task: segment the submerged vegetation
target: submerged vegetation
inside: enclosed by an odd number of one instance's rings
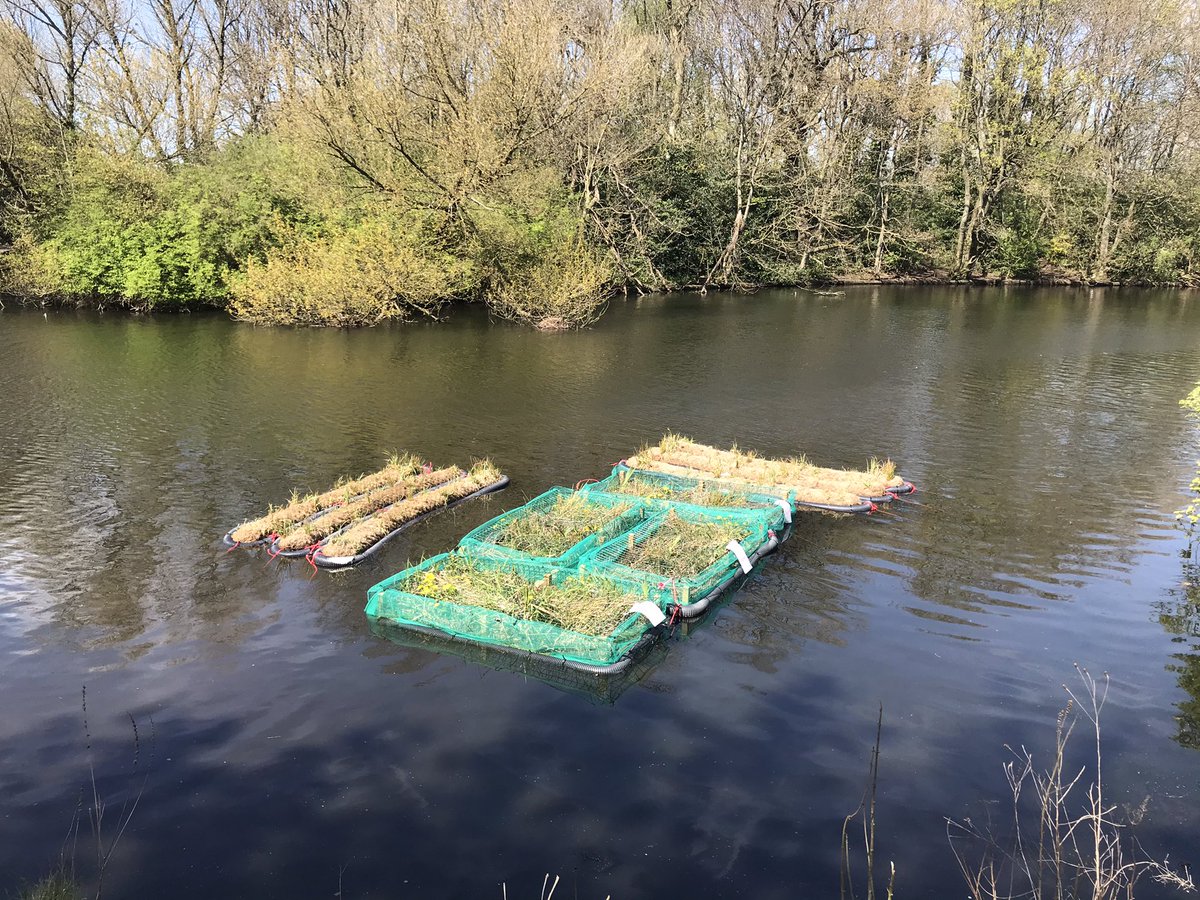
[[[22,887],[16,895],[17,900],[79,900],[83,895],[82,888],[66,868],[61,868],[31,884]]]
[[[396,587],[400,590],[432,599],[502,612],[515,618],[539,622],[587,635],[608,636],[630,615],[630,607],[642,598],[616,582],[600,577],[574,575],[530,581],[506,567],[495,567],[459,554],[451,554],[432,567],[414,573]]]
[[[554,329],[591,322],[612,292],[813,283],[839,278],[1045,278],[1096,283],[1195,283],[1200,243],[1200,93],[1200,24],[1174,0],[1027,3],[993,2],[694,0],[624,4],[548,0],[307,2],[303,0],[194,0],[185,4],[120,0],[6,3],[0,22],[0,287],[26,300],[155,309],[212,304],[250,322],[343,325],[436,315],[447,300],[483,301],[498,315]]]

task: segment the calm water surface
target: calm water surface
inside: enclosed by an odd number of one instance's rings
[[[53,865],[89,773],[80,692],[86,684],[92,761],[111,816],[138,791],[128,714],[138,721],[145,794],[105,878],[106,896],[311,897],[349,897],[488,897],[537,895],[545,871],[563,874],[569,897],[836,897],[840,826],[862,795],[878,706],[884,707],[878,838],[880,857],[896,861],[898,897],[964,896],[943,818],[979,816],[1004,794],[1005,743],[1045,751],[1076,661],[1114,677],[1105,721],[1111,797],[1134,806],[1151,798],[1139,834],[1146,848],[1200,868],[1200,620],[1174,519],[1200,446],[1177,402],[1200,376],[1200,301],[1182,292],[859,288],[833,298],[804,292],[665,297],[618,304],[593,330],[553,336],[491,323],[476,309],[442,323],[347,332],[258,329],[209,315],[152,318],[11,310],[0,314],[0,893]],[[871,518],[809,518],[734,601],[668,646],[645,676],[618,696],[592,697],[373,635],[362,612],[368,586],[549,486],[595,476],[669,427],[706,441],[850,466],[889,454],[922,490]],[[513,478],[510,490],[431,520],[352,572],[334,575],[218,546],[226,528],[290,493],[375,467],[400,448],[449,464],[489,455]]]

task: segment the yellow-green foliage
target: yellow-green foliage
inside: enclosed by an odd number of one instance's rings
[[[1193,413],[1200,414],[1200,384],[1197,384],[1187,396],[1179,402],[1181,406]]]
[[[26,300],[37,301],[58,298],[63,278],[57,255],[50,252],[28,235],[21,235],[5,253],[0,254],[0,292],[11,294]]]
[[[261,258],[280,238],[319,230],[335,205],[309,188],[310,160],[278,141],[248,138],[200,163],[167,166],[132,155],[110,155],[85,145],[74,150],[64,168],[70,171],[71,190],[42,212],[41,221],[19,233],[0,264],[0,289],[29,300],[54,300],[97,305],[118,304],[148,309],[225,303],[230,278],[248,259]]]
[[[1191,535],[1200,523],[1200,461],[1197,461],[1197,473],[1193,478],[1189,487],[1191,499],[1187,506],[1180,510],[1176,510],[1176,521]],[[1194,418],[1200,416],[1200,383],[1198,383],[1188,395],[1180,401],[1180,405],[1191,413]]]
[[[535,325],[545,330],[558,330],[588,325],[602,313],[613,279],[613,270],[602,254],[583,245],[582,240],[568,239],[555,248],[549,250],[528,268],[498,279],[492,286],[486,298],[493,311],[503,317]]]
[[[415,237],[406,227],[386,219],[373,219],[330,237],[300,238],[284,248],[269,253],[265,263],[250,261],[244,274],[232,282],[230,309],[237,318],[258,323],[305,325],[357,325],[436,314],[443,303],[463,290],[469,282],[470,266],[445,254],[431,254],[419,248]]]
[[[17,895],[18,900],[76,900],[83,895],[80,886],[65,869],[59,869],[49,875],[34,883],[23,887]]]

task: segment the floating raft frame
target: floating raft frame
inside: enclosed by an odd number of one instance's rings
[[[477,498],[506,488],[510,482],[508,476],[501,476],[499,479],[467,495],[450,501],[438,507],[419,514],[414,518],[402,523],[353,556],[328,556],[324,554],[323,547],[316,549],[311,558],[315,566],[327,569],[337,569],[357,565],[378,551],[383,544],[403,531],[418,524],[426,519],[444,511]]]
[[[443,636],[497,647],[523,655],[535,655],[593,675],[611,675],[623,672],[661,636],[666,616],[661,610],[668,603],[669,593],[646,580],[623,577],[609,572],[593,572],[476,556],[459,550],[434,556],[391,576],[368,590],[367,616],[422,631],[436,631]],[[443,566],[460,562],[480,571],[503,571],[525,582],[529,592],[553,589],[554,582],[573,579],[600,582],[616,587],[633,599],[627,614],[607,635],[586,634],[537,620],[519,618],[493,608],[428,597],[405,588],[405,584],[431,575]]]
[[[470,647],[481,664],[538,675],[526,667],[536,664],[579,673],[574,678],[627,674],[679,621],[698,619],[724,596],[753,576],[762,561],[792,535],[794,511],[806,508],[838,513],[865,513],[915,489],[886,462],[859,472],[822,468],[802,460],[773,460],[736,450],[717,450],[670,434],[655,448],[647,448],[617,465],[604,480],[576,486],[575,492],[557,487],[471,531],[452,554],[441,554],[400,572],[369,589],[366,611],[373,628],[409,630],[434,650],[440,645]],[[608,637],[568,632],[578,644],[558,640],[565,632],[548,622],[554,615],[496,599],[497,606],[546,619],[519,618],[481,604],[490,593],[460,605],[431,583],[422,596],[420,576],[452,555],[474,566],[515,574],[531,583],[553,584],[554,579],[595,578],[628,586],[631,597],[642,597]],[[664,526],[671,515],[686,521],[744,524],[743,537],[731,541],[711,564],[687,578],[675,578],[623,563],[624,555]],[[557,500],[582,496],[597,504],[630,506],[555,557],[542,558],[505,545],[496,539],[506,525],[525,517],[544,515]],[[506,654],[514,660],[512,667],[494,663]]]
[[[680,505],[682,517],[695,520],[731,520],[744,527],[745,535],[736,553],[730,548],[688,583],[611,563],[606,557],[619,554],[619,548],[659,528],[671,510],[646,507],[630,496],[556,488],[474,530],[471,534],[495,534],[496,523],[504,524],[531,507],[539,510],[559,497],[579,495],[614,507],[619,502],[631,503],[631,508],[614,519],[620,527],[604,541],[584,540],[559,557],[576,560],[576,564],[559,565],[514,551],[496,554],[492,546],[468,535],[453,554],[475,566],[518,574],[529,581],[575,578],[604,580],[627,587],[631,596],[641,598],[615,632],[626,635],[622,640],[584,636],[533,619],[519,619],[495,609],[428,597],[397,586],[441,565],[452,554],[441,554],[391,576],[370,589],[365,611],[370,618],[449,639],[480,644],[599,676],[622,675],[664,635],[675,618],[696,618],[741,578],[748,576],[762,559],[777,548],[790,529],[779,535],[769,524],[780,509],[731,509]],[[591,649],[591,653],[565,651],[564,647],[573,643]]]
[[[221,540],[228,548],[267,546],[271,557],[304,557],[315,568],[337,569],[352,566],[366,559],[397,534],[444,510],[507,487],[510,480],[487,461],[476,463],[469,472],[453,467],[438,470],[407,456],[374,473],[346,483],[323,493],[300,498],[264,516],[229,530]],[[352,554],[328,555],[322,551],[329,545],[354,540],[354,529],[365,529],[366,533]],[[311,530],[314,539],[301,548],[281,549],[280,541],[286,537]],[[272,525],[287,529],[240,541],[235,536],[239,530],[249,529],[252,534],[260,534]],[[322,534],[321,520],[332,517],[330,531]],[[403,511],[408,504],[413,514],[407,518],[392,518]],[[377,521],[393,526],[378,535]],[[347,511],[353,514],[347,521],[341,521]],[[466,494],[458,494],[462,488],[470,488]]]
[[[652,510],[635,497],[591,491],[575,491],[556,486],[521,506],[497,516],[474,529],[461,539],[459,546],[465,552],[477,557],[521,563],[530,562],[562,568],[576,567],[586,553],[610,539],[624,533],[647,519]],[[502,542],[506,529],[523,519],[542,516],[549,517],[556,506],[565,501],[572,501],[577,499],[597,508],[612,510],[608,520],[594,532],[588,534],[555,556],[541,557],[506,545]]]
[[[658,637],[630,650],[628,654],[630,661],[611,673],[585,671],[550,657],[456,637],[434,629],[413,625],[400,625],[378,617],[368,617],[368,628],[375,636],[399,646],[458,658],[473,665],[535,679],[556,689],[578,696],[595,705],[610,706],[631,686],[636,683],[666,657],[665,642]]]
[[[323,493],[298,497],[258,518],[231,528],[223,537],[223,543],[230,547],[262,546],[272,543],[280,528],[291,529],[345,504],[359,500],[373,490],[396,484],[421,472],[424,467],[415,456],[405,455],[392,460],[380,470],[349,481],[341,482]],[[235,533],[246,529],[255,536],[238,538]]]
[[[842,470],[816,466],[803,459],[781,460],[760,457],[737,449],[723,450],[694,442],[678,435],[666,435],[659,444],[644,448],[618,465],[626,468],[735,485],[771,496],[788,497],[795,510],[806,509],[838,513],[870,513],[878,505],[915,490],[913,484],[894,474],[894,467],[889,461],[862,471]]]
[[[774,495],[757,491],[747,485],[727,483],[711,479],[688,478],[645,469],[633,469],[619,463],[605,479],[581,486],[583,492],[599,491],[634,498],[655,509],[691,509],[728,510],[741,512],[757,511],[767,516],[771,527],[780,532],[792,522],[793,504],[791,496],[786,494]],[[717,506],[676,498],[697,493],[724,495],[734,502]],[[640,485],[655,491],[650,495],[638,492],[634,485]]]

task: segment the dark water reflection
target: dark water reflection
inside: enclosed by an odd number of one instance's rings
[[[342,866],[347,897],[499,896],[500,880],[535,894],[545,871],[561,872],[581,896],[834,896],[841,817],[858,805],[879,702],[885,709],[879,836],[881,854],[896,861],[901,897],[961,894],[942,823],[1002,794],[1003,743],[1046,748],[1073,660],[1114,674],[1106,737],[1112,795],[1135,805],[1151,796],[1142,842],[1196,865],[1199,692],[1194,576],[1180,566],[1185,539],[1171,526],[1198,444],[1177,403],[1199,376],[1200,309],[1189,293],[861,288],[833,298],[798,292],[648,299],[621,305],[591,331],[550,336],[491,324],[474,309],[443,323],[345,333],[254,329],[212,315],[154,319],[7,311],[0,318],[0,887],[40,874],[52,861],[86,775],[78,692],[86,682],[100,786],[117,805],[135,789],[126,709],[154,727],[152,780],[111,871],[111,895],[332,895]],[[803,450],[822,462],[859,465],[872,455],[892,455],[923,490],[872,519],[810,519],[731,604],[674,641],[639,682],[600,701],[373,634],[361,613],[367,587],[412,559],[445,549],[472,526],[553,484],[594,476],[666,428],[775,455]],[[225,527],[291,491],[374,467],[395,448],[454,463],[489,454],[514,480],[512,490],[429,521],[356,571],[308,580],[309,569],[218,548]]]

